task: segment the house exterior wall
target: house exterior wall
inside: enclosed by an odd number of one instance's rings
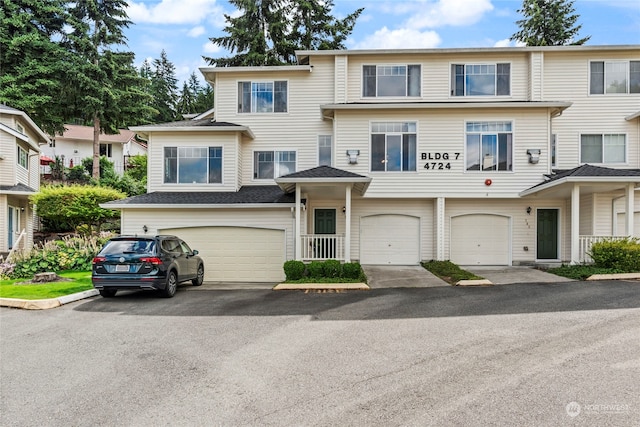
[[[57,157],[64,158],[64,165],[67,167],[81,165],[84,159],[93,157],[93,140],[73,139],[69,139],[59,136],[55,136],[55,141],[42,147],[42,154],[54,159]],[[123,172],[125,148],[121,142],[104,141],[103,144],[111,144],[112,148],[111,156],[107,156],[107,159],[114,164],[114,169],[119,173]]]
[[[0,160],[0,185],[16,185],[16,172],[17,162],[16,158],[17,154],[16,142],[16,138],[12,135],[4,131],[0,131],[0,157],[3,157],[3,160]],[[0,122],[11,127],[11,121],[0,115]]]

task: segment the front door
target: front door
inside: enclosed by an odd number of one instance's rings
[[[558,209],[537,209],[537,259],[558,259]]]
[[[16,239],[17,235],[17,231],[19,228],[19,209],[10,205],[8,208],[8,248],[12,249]]]
[[[317,235],[335,235],[336,231],[336,209],[315,209],[314,232]],[[316,259],[317,258],[330,259],[335,258],[336,250],[336,242],[334,236],[320,237],[315,238],[314,249]]]

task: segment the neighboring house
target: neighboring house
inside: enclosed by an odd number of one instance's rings
[[[215,121],[204,119],[131,128],[148,142],[149,169],[147,194],[102,205],[122,211],[122,234],[174,233],[185,239],[206,261],[206,281],[271,281],[283,279],[282,262],[291,259],[307,261],[330,258],[367,264],[417,264],[425,259],[450,260],[461,265],[524,265],[587,261],[590,243],[605,236],[640,235],[640,199],[635,195],[640,179],[640,46],[569,46],[541,47],[297,52],[298,66],[200,68],[215,91]]]
[[[22,111],[0,104],[0,253],[6,253],[13,249],[30,248],[33,244],[34,207],[29,203],[29,196],[39,191],[40,185],[39,163],[40,145],[48,143],[49,138],[31,119],[27,114]]]
[[[93,127],[69,124],[65,124],[65,131],[62,135],[51,136],[51,141],[47,146],[42,148],[42,155],[52,159],[61,158],[65,167],[70,167],[81,165],[84,158],[93,158]],[[124,172],[128,155],[142,154],[146,152],[143,145],[137,144],[134,132],[127,130],[119,130],[118,134],[109,135],[101,133],[99,137],[100,141],[100,156],[106,156],[114,165],[115,171],[121,174]],[[46,166],[42,173],[48,173]]]

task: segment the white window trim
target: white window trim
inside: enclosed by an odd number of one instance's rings
[[[464,143],[463,147],[464,151],[463,168],[464,174],[469,173],[475,175],[480,173],[493,174],[498,174],[499,176],[503,176],[507,174],[514,174],[517,168],[516,153],[515,146],[516,148],[516,120],[513,118],[504,119],[500,118],[489,119],[485,118],[479,118],[477,119],[466,119],[464,122],[463,135],[464,133]],[[512,170],[498,171],[500,170],[492,171],[469,171],[466,166],[467,162],[467,124],[471,122],[511,122],[512,146]]]
[[[487,62],[475,62],[457,61],[449,62],[448,71],[449,83],[448,95],[449,99],[485,99],[491,98],[508,99],[513,98],[513,64],[511,61]],[[510,68],[509,81],[509,95],[468,95],[458,96],[452,95],[453,86],[452,85],[452,77],[451,72],[452,65],[492,65],[496,66],[496,92],[497,90],[497,64],[509,64]]]
[[[18,148],[16,152],[17,154],[17,165],[24,169],[28,171],[29,169],[29,151],[24,149],[21,145],[17,145]],[[26,159],[26,166],[21,164],[21,158],[20,160],[21,154],[20,156],[21,151],[25,153]]]
[[[413,174],[418,174],[420,169],[419,163],[420,161],[418,154],[420,152],[419,145],[419,121],[418,118],[410,120],[369,120],[368,147],[369,154],[368,165],[368,172],[374,174],[380,174],[386,176],[393,174],[400,174],[403,176],[407,176]],[[416,135],[416,170],[398,171],[373,171],[371,168],[372,144],[371,137],[373,133],[372,128],[372,123],[414,123],[416,127],[415,135]],[[405,133],[391,132],[384,135],[404,135]]]
[[[236,93],[235,98],[236,100],[235,115],[238,116],[256,115],[263,116],[275,115],[279,116],[284,115],[288,115],[290,111],[290,94],[291,90],[290,83],[289,79],[240,79],[236,80],[235,87],[235,91]],[[287,83],[287,97],[286,101],[287,111],[285,112],[277,112],[273,111],[269,112],[239,112],[238,107],[240,102],[238,94],[238,84],[243,82],[256,83],[274,83],[277,81],[283,81]]]
[[[329,166],[333,167],[335,163],[335,147],[333,135],[329,134],[318,134],[316,140],[316,153],[317,157],[316,161],[316,165],[320,166],[320,138],[323,137],[329,137],[331,142],[331,157]],[[296,162],[297,160],[297,154],[296,156]]]
[[[579,133],[578,148],[578,160],[580,165],[589,164],[595,165],[614,166],[625,166],[629,165],[629,138],[626,132],[586,132],[587,131]],[[582,135],[601,135],[603,138],[603,145],[604,143],[604,135],[624,135],[625,139],[625,161],[623,162],[612,163],[607,162],[597,163],[588,163],[582,162]],[[604,153],[604,147],[603,149],[603,155]]]
[[[299,158],[297,149],[275,149],[265,148],[263,149],[256,149],[252,151],[251,160],[251,181],[258,182],[265,182],[274,181],[279,176],[275,176],[275,167],[274,170],[274,178],[256,178],[255,175],[256,172],[255,167],[255,153],[260,152],[269,152],[269,151],[274,153],[274,160],[277,153],[282,152],[295,152],[295,170],[289,173],[298,172],[298,158]]]
[[[162,177],[160,185],[167,186],[177,186],[181,187],[188,186],[223,186],[225,182],[225,178],[224,167],[225,163],[224,156],[224,145],[208,145],[204,146],[192,145],[187,146],[175,145],[166,145],[161,147],[162,159]],[[170,183],[164,182],[164,175],[165,159],[164,148],[172,148],[174,147],[177,149],[182,148],[201,148],[206,147],[207,149],[212,148],[219,148],[222,150],[221,155],[221,178],[222,178],[220,183],[183,183],[178,182],[174,183]],[[208,178],[208,161],[207,163],[207,180]]]
[[[587,65],[588,80],[587,91],[587,95],[596,97],[609,96],[615,97],[616,96],[627,96],[640,95],[639,93],[630,93],[630,63],[633,62],[640,61],[640,59],[589,59]],[[627,85],[625,93],[606,93],[606,63],[626,63],[626,79]],[[596,62],[600,62],[604,63],[605,71],[605,86],[602,94],[595,94],[591,93],[591,79],[592,75],[591,70],[591,64]]]
[[[417,100],[423,98],[423,92],[424,80],[423,78],[424,64],[420,62],[410,63],[365,63],[360,66],[360,77],[361,81],[360,90],[360,99],[369,101],[376,100],[383,100],[387,101],[392,100],[401,100],[410,99]],[[380,66],[396,67],[401,66],[407,67],[407,80],[408,78],[408,66],[420,66],[420,90],[419,95],[415,96],[408,95],[400,96],[379,96],[377,93],[377,67]],[[364,66],[376,66],[376,96],[364,96]]]

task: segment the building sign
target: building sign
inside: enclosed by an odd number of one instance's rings
[[[430,152],[428,153],[421,153],[421,160],[426,161],[424,165],[424,169],[431,170],[451,170],[451,165],[450,160],[458,160],[461,153],[437,152]]]

